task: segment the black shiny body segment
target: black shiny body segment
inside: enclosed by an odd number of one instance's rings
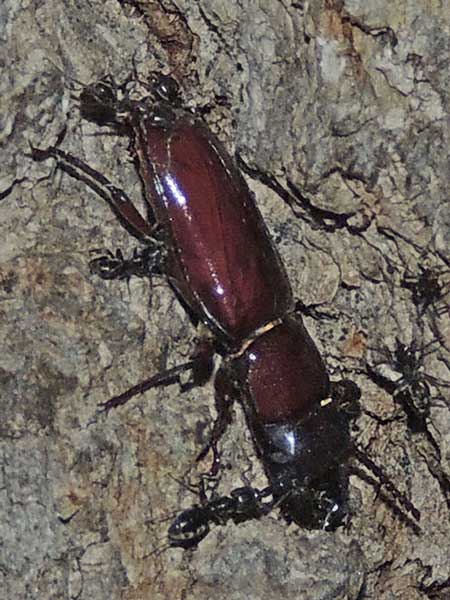
[[[351,445],[348,416],[331,402],[323,406],[319,406],[306,417],[294,423],[286,423],[262,425],[252,418],[247,419],[272,489],[275,500],[279,500],[282,511],[287,518],[306,528],[332,530],[341,525],[346,515],[347,485],[347,475],[346,466],[351,453]]]

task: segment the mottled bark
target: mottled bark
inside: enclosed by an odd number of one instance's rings
[[[1,168],[0,327],[1,435],[0,595],[6,598],[139,599],[174,598],[410,599],[450,597],[449,519],[450,423],[448,388],[450,361],[449,285],[449,94],[450,13],[444,3],[327,0],[310,2],[215,0],[106,1],[102,0],[3,0],[0,10]],[[154,69],[172,73],[181,83],[187,103],[199,111],[240,162],[287,265],[296,296],[306,305],[315,305],[323,317],[305,319],[334,380],[348,376],[361,386],[363,410],[354,432],[355,441],[421,512],[420,534],[397,517],[375,488],[352,476],[349,495],[353,514],[349,527],[334,534],[306,532],[271,515],[258,522],[215,528],[195,553],[175,549],[154,553],[164,543],[168,522],[159,519],[194,503],[196,498],[176,480],[188,472],[195,481],[194,458],[207,436],[215,412],[211,384],[181,395],[176,385],[149,393],[106,415],[98,415],[96,405],[153,373],[186,360],[196,330],[166,285],[150,285],[147,281],[105,282],[88,273],[89,250],[101,247],[131,249],[135,245],[102,201],[78,182],[52,169],[52,162],[32,163],[29,144],[46,147],[68,126],[62,147],[101,171],[139,202],[142,190],[123,137],[98,135],[98,127],[80,120],[76,99],[80,85],[110,74],[123,81],[134,66],[142,76]],[[242,473],[257,488],[266,484],[239,408],[222,444],[224,462],[231,465],[220,480],[220,494],[242,484]],[[423,354],[419,370],[400,375],[395,368],[396,339]],[[424,391],[429,401],[429,415],[417,419],[398,399],[420,401]]]

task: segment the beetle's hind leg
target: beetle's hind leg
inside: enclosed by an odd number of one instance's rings
[[[144,242],[154,239],[155,225],[154,221],[151,217],[145,218],[141,215],[125,192],[114,185],[110,180],[78,158],[54,146],[45,149],[31,148],[31,155],[34,160],[40,162],[53,157],[57,163],[57,167],[76,179],[83,182],[107,202],[125,229],[133,236]]]

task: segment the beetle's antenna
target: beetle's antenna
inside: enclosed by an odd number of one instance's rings
[[[377,465],[357,447],[355,445],[354,452],[359,462],[363,465],[373,474],[378,478],[380,482],[399,503],[402,507],[414,517],[419,522],[421,517],[420,511],[418,511],[406,496],[397,489],[384,473],[381,468]]]
[[[360,479],[364,481],[377,490],[377,494],[388,506],[394,515],[404,523],[413,529],[418,536],[422,531],[418,524],[403,510],[396,504],[392,498],[385,494],[381,488],[382,484],[366,472],[354,465],[351,465],[348,470]]]

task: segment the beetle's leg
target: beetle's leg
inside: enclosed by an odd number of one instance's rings
[[[205,335],[205,336],[194,339],[195,348],[192,354],[192,358],[194,364],[191,370],[191,377],[189,381],[180,383],[181,392],[185,392],[195,387],[204,385],[211,377],[214,367],[213,357],[216,352],[215,348],[210,338]]]
[[[208,441],[201,451],[198,455],[196,461],[202,461],[211,449],[213,453],[213,462],[210,470],[208,476],[214,478],[218,473],[220,466],[220,455],[216,445],[225,432],[232,419],[231,410],[236,397],[237,392],[233,385],[230,375],[225,365],[219,369],[216,375],[214,384],[215,386],[215,400],[217,415]]]
[[[79,159],[63,151],[56,147],[50,147],[46,149],[39,149],[32,147],[32,158],[40,162],[53,157],[56,161],[59,168],[76,179],[83,182],[108,203],[124,227],[134,236],[144,241],[149,237],[151,238],[154,231],[154,225],[142,216],[125,193],[114,185],[103,175]]]
[[[116,396],[105,402],[100,404],[101,411],[108,411],[113,408],[123,405],[136,395],[141,394],[153,388],[166,386],[175,383],[180,383],[180,375],[186,371],[193,370],[196,366],[197,359],[193,359],[175,367],[156,374],[148,379],[143,381],[117,396]]]
[[[384,473],[382,469],[377,465],[363,452],[355,446],[353,446],[353,452],[359,462],[378,478],[380,482],[399,503],[404,509],[411,513],[416,520],[420,520],[420,513],[408,499],[405,495],[400,492]],[[353,382],[349,380],[343,380],[331,384],[331,394],[333,399],[339,403],[339,407],[351,419],[357,417],[360,412],[359,404],[359,400],[361,393],[357,385]]]
[[[162,387],[176,383],[180,385],[182,392],[193,387],[205,383],[205,371],[208,367],[210,374],[212,370],[212,360],[214,353],[214,349],[211,344],[204,343],[200,346],[200,350],[197,348],[193,355],[192,359],[182,364],[158,373],[134,386],[121,394],[112,398],[105,402],[100,404],[100,408],[103,412],[122,405],[135,396],[156,387]],[[192,371],[192,381],[188,387],[182,383],[180,376],[187,371]]]

